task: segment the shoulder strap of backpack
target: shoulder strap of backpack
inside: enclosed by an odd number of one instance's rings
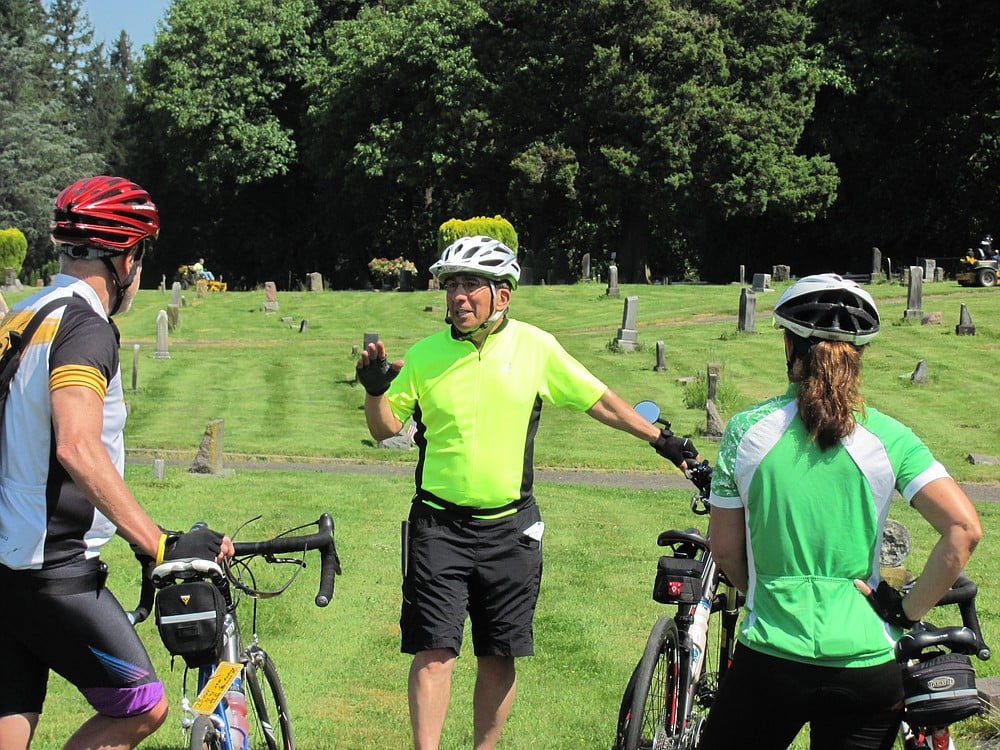
[[[24,352],[36,330],[52,310],[69,304],[72,297],[61,297],[48,302],[34,312],[32,317],[21,332],[10,332],[13,353],[0,372],[0,388],[5,392],[19,365]]]

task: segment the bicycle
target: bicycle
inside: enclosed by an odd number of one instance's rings
[[[702,724],[731,661],[735,645],[736,628],[743,597],[715,564],[706,537],[694,528],[682,531],[674,529],[658,534],[657,545],[670,548],[671,554],[660,557],[652,597],[660,603],[678,605],[674,617],[661,616],[653,625],[642,656],[631,676],[621,702],[614,750],[677,750],[697,747]],[[707,515],[712,468],[706,460],[684,472],[699,490],[692,498],[691,511],[698,515]],[[670,423],[660,418],[660,408],[653,402],[643,401],[634,408],[652,423],[670,428]],[[710,621],[717,612],[720,625],[711,629],[715,639],[709,646]]]
[[[315,598],[316,606],[327,607],[333,596],[336,575],[342,573],[334,539],[334,523],[326,512],[315,523],[317,532],[293,536],[305,525],[268,540],[255,542],[234,542],[235,554],[223,567],[213,561],[193,559],[166,562],[144,574],[139,604],[129,615],[136,626],[150,615],[154,604],[158,631],[172,658],[182,657],[185,663],[181,705],[181,725],[189,750],[295,750],[291,716],[278,670],[268,652],[261,646],[257,632],[257,599],[274,597],[285,591],[305,564],[305,552],[318,549],[321,562],[319,592]],[[299,566],[288,581],[274,591],[258,591],[251,563],[255,558],[270,564],[291,564]],[[242,593],[253,598],[252,637],[244,641],[237,612]],[[197,670],[197,697],[192,701],[188,695],[188,671]],[[276,557],[299,552],[303,557]]]
[[[980,712],[988,703],[980,694],[975,684],[975,676],[969,656],[974,655],[983,662],[991,657],[991,651],[983,639],[976,607],[977,584],[962,574],[934,608],[957,604],[963,624],[937,627],[923,620],[899,639],[895,647],[897,659],[904,667],[905,710],[899,734],[904,750],[954,750],[950,729],[951,725]]]

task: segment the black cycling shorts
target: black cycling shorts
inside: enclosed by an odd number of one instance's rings
[[[474,652],[478,656],[533,656],[533,619],[542,573],[541,524],[538,506],[532,502],[512,515],[494,520],[472,519],[453,511],[437,510],[417,501],[412,506],[410,515],[408,571],[402,586],[403,599],[400,623],[402,634],[401,652],[413,654],[426,650],[444,648],[460,654],[466,617],[470,618]]]
[[[894,661],[870,667],[844,668],[807,664],[766,655],[740,644],[707,719],[698,750],[730,750],[737,747],[752,747],[761,750],[776,750],[788,747],[807,722],[810,726],[811,750],[887,750],[893,746],[903,714],[903,691],[900,665]]]
[[[150,711],[162,698],[164,691],[141,641],[120,604],[107,588],[102,588],[76,593],[53,593],[38,584],[38,576],[53,575],[48,571],[16,571],[0,566],[0,586],[4,594],[4,613],[0,620],[0,662],[4,667],[5,677],[0,682],[0,715],[41,712],[46,693],[49,671],[54,670],[77,688],[99,714],[115,718],[135,716]],[[84,569],[93,569],[95,561]],[[58,571],[65,578],[68,571]]]

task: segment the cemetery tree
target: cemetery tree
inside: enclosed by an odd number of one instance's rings
[[[65,101],[51,94],[57,88],[44,37],[48,29],[46,15],[30,3],[0,3],[0,109],[4,113],[0,120],[0,141],[3,145],[3,157],[0,161],[0,227],[16,227],[23,231],[28,244],[25,268],[39,271],[55,257],[48,239],[53,199],[60,189],[81,175],[97,173],[102,159],[66,125],[72,121],[72,115]]]
[[[504,205],[490,200],[490,189],[497,179],[482,179],[496,161],[493,113],[486,110],[487,83],[477,69],[473,46],[476,26],[486,19],[477,2],[470,0],[442,3],[432,0],[388,2],[364,9],[354,18],[330,28],[328,52],[311,73],[310,98],[314,103],[309,122],[310,162],[323,166],[324,204],[335,218],[320,230],[330,235],[328,245],[339,248],[339,260],[362,270],[372,255],[372,247],[393,248],[390,255],[404,255],[425,269],[434,258],[437,227],[448,218],[503,213]]]
[[[1000,168],[1000,91],[996,84],[1000,53],[993,30],[1000,24],[1000,4],[987,0],[970,0],[959,8],[926,0],[890,5],[853,0],[826,0],[815,5],[815,38],[823,44],[829,68],[840,72],[819,97],[816,114],[806,129],[809,142],[830,152],[842,175],[843,187],[828,220],[812,224],[805,237],[822,258],[848,247],[852,255],[842,266],[866,269],[872,245],[879,247],[897,270],[923,256],[954,256],[1000,226],[996,176]]]
[[[135,106],[128,120],[133,134],[131,161],[163,210],[162,254],[157,254],[158,271],[171,277],[178,264],[190,262],[192,254],[204,255],[217,274],[224,273],[228,281],[255,283],[261,278],[295,268],[309,270],[311,263],[301,257],[307,244],[302,217],[313,202],[308,168],[300,161],[299,130],[306,102],[302,87],[311,56],[311,37],[321,37],[313,27],[315,10],[313,0],[175,0],[167,11],[166,24],[142,60],[135,88]]]

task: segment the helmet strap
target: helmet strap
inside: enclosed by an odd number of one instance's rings
[[[120,309],[128,289],[133,282],[141,265],[145,249],[145,244],[143,241],[134,252],[132,266],[124,280],[120,278],[112,260],[112,256],[104,255],[101,259],[109,270],[114,287],[114,302],[109,311],[109,316],[114,316]]]

